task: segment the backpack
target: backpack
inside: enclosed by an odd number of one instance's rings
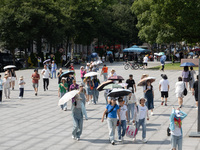
[[[189,70],[189,73],[188,78],[190,82],[192,79],[191,72]]]

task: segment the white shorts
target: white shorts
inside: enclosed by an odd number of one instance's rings
[[[16,79],[16,77],[11,77],[11,81],[15,81]]]

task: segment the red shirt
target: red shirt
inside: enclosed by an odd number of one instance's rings
[[[36,78],[40,78],[40,75],[35,73],[32,74],[33,80],[32,78],[32,83],[38,83],[38,80],[40,79],[33,79]]]
[[[70,66],[72,71],[73,69],[74,71],[74,66]]]
[[[102,69],[103,73],[107,73],[108,71],[108,67],[103,67]]]

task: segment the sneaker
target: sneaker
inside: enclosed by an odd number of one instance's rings
[[[115,144],[113,139],[111,142],[112,146],[113,145]]]
[[[119,142],[122,142],[122,139],[118,139]]]
[[[151,112],[151,116],[155,115],[153,114],[155,113]]]
[[[67,111],[67,108],[62,109],[65,111]]]
[[[147,141],[145,137],[144,139],[142,139],[143,144],[144,143],[147,143]]]
[[[90,105],[90,101],[88,101],[88,105]]]
[[[162,106],[164,103],[164,101],[162,101],[161,104]]]
[[[72,134],[72,139],[76,140],[76,139]]]
[[[133,138],[133,142],[136,142],[136,138],[137,137]]]
[[[81,139],[79,138],[75,139],[78,141]]]
[[[165,103],[165,106],[167,106],[167,103]]]

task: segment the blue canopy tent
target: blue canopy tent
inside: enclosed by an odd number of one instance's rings
[[[143,53],[147,53],[151,51],[146,49],[141,48],[136,45],[135,45],[129,48],[126,48],[122,51],[125,52],[133,52],[138,54]]]

